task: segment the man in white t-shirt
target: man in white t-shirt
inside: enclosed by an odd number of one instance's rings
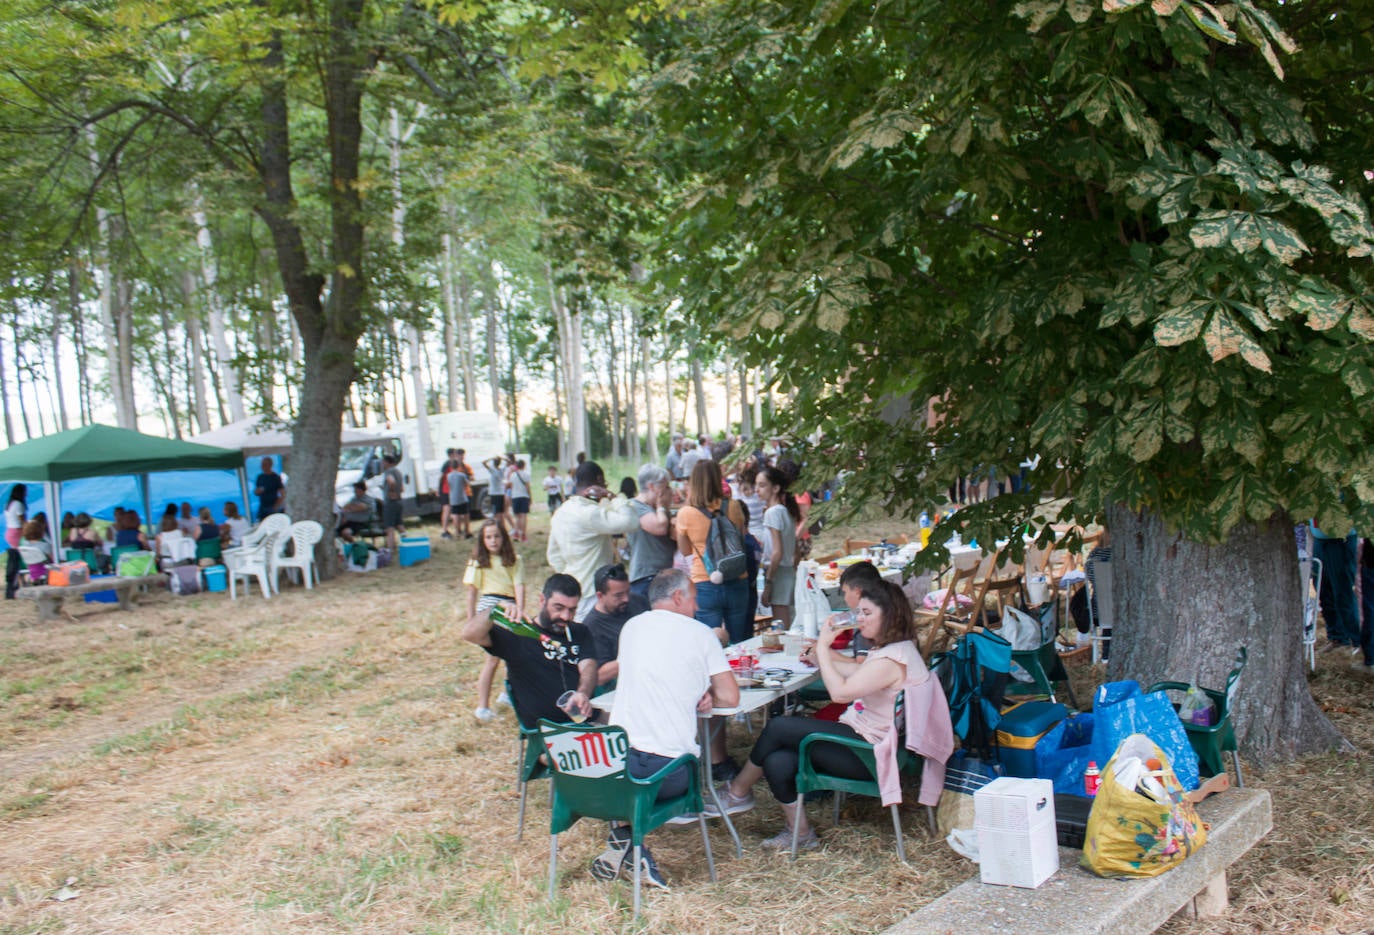
[[[739,688],[715,633],[692,617],[696,609],[695,588],[688,575],[677,569],[667,569],[656,575],[649,587],[650,610],[629,620],[621,631],[618,657],[619,671],[615,697],[609,722],[624,728],[631,744],[626,767],[633,777],[648,777],[681,754],[701,754],[697,736],[697,716],[715,707],[732,707],[739,702]],[[628,826],[612,828],[607,850],[593,864],[593,875],[600,879],[612,879],[623,870],[632,874],[633,867],[626,866],[630,840]],[[660,799],[679,795],[687,788],[691,766],[685,765],[665,779],[659,790]],[[641,850],[641,878],[655,886],[667,888],[646,845]]]

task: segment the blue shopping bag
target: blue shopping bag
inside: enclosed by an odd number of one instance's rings
[[[1074,712],[1045,734],[1037,744],[1035,750],[1035,777],[1052,780],[1055,794],[1084,796],[1084,774],[1090,761],[1094,759],[1092,744],[1094,716],[1091,712]],[[1099,761],[1099,767],[1105,766],[1105,761]]]
[[[1183,725],[1165,692],[1142,694],[1136,682],[1105,683],[1099,689],[1094,701],[1094,721],[1091,745],[1092,758],[1103,768],[1120,743],[1133,733],[1146,734],[1166,755],[1174,773],[1185,790],[1195,790],[1199,784],[1198,760]]]

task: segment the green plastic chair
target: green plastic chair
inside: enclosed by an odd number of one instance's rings
[[[1202,689],[1213,702],[1216,716],[1213,725],[1199,725],[1183,721],[1188,738],[1198,757],[1200,769],[1210,776],[1225,774],[1226,770],[1223,753],[1230,752],[1236,773],[1237,787],[1243,787],[1243,779],[1232,715],[1235,696],[1241,674],[1247,662],[1248,652],[1244,645],[1238,651],[1234,668],[1228,673],[1225,690]],[[1185,692],[1191,687],[1188,683],[1173,681],[1160,681],[1151,686],[1149,691],[1174,691]]]
[[[1012,661],[1023,667],[1033,678],[1033,682],[1027,683],[1012,679],[1008,681],[1004,694],[1008,700],[1022,701],[1042,698],[1051,701],[1055,701],[1054,682],[1063,682],[1069,696],[1070,706],[1076,709],[1077,705],[1067,673],[1059,656],[1056,641],[1053,637],[1036,649],[1011,651]]]
[[[197,560],[204,559],[212,559],[217,563],[221,561],[223,557],[222,543],[219,537],[205,540],[198,540],[196,544],[196,556]]]
[[[877,768],[873,745],[861,739],[827,734],[810,734],[800,743],[797,782],[799,798],[812,791],[829,790],[834,792],[834,822],[838,825],[843,795],[852,794],[880,798],[881,792],[877,779]],[[857,779],[820,772],[812,758],[813,749],[820,744],[834,744],[853,751],[870,773],[870,779]],[[892,729],[899,731],[897,762],[902,773],[919,772],[921,758],[906,748],[905,741],[904,692],[899,692],[894,705],[894,723]],[[890,808],[899,859],[906,863],[906,857],[898,804],[892,804]],[[798,823],[793,822],[791,857],[796,860],[799,832]],[[928,818],[933,833],[936,827],[936,816],[933,808],[926,806]]]
[[[539,723],[540,739],[547,753],[551,775],[551,840],[548,899],[553,900],[556,885],[558,835],[582,817],[629,823],[634,864],[634,915],[640,912],[642,842],[647,834],[674,817],[696,813],[704,846],[711,881],[717,880],[704,816],[697,757],[685,754],[676,758],[650,777],[638,779],[629,775],[625,765],[630,743],[622,727],[585,724],[559,724],[542,718]],[[680,796],[657,801],[658,790],[665,778],[686,763],[688,767],[688,787]]]
[[[520,799],[517,828],[517,841],[522,838],[529,782],[549,777],[549,770],[542,758],[544,750],[537,728],[533,729],[520,725],[517,758],[518,784]]]
[[[82,561],[87,564],[91,573],[95,574],[99,572],[99,565],[97,553],[94,548],[66,548],[64,554],[65,561]]]

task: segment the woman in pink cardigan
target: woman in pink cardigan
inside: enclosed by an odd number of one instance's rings
[[[910,605],[900,586],[882,580],[864,583],[856,610],[858,630],[872,646],[866,658],[856,661],[831,649],[837,631],[829,620],[822,624],[813,652],[831,700],[850,705],[837,722],[792,716],[773,718],[765,727],[738,776],[716,790],[722,806],[731,815],[754,807],[753,785],[761,778],[766,779],[775,799],[781,804],[787,821],[782,831],[762,843],[767,849],[791,849],[792,823],[797,822],[799,848],[815,848],[820,842],[807,821],[796,787],[800,743],[809,734],[823,733],[861,739],[877,746],[892,728],[896,696],[904,686],[930,678],[913,638],[916,629]],[[873,776],[853,752],[835,745],[821,744],[812,749],[813,762],[826,773],[865,780]]]

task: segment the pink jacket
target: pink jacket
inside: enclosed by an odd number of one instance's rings
[[[954,734],[946,698],[939,680],[927,672],[922,672],[926,677],[920,682],[909,681],[903,685],[905,721],[906,747],[924,758],[918,803],[933,806],[938,803],[945,775],[945,765],[955,748]],[[885,807],[902,802],[898,755],[898,730],[892,728],[874,749],[881,800]]]

